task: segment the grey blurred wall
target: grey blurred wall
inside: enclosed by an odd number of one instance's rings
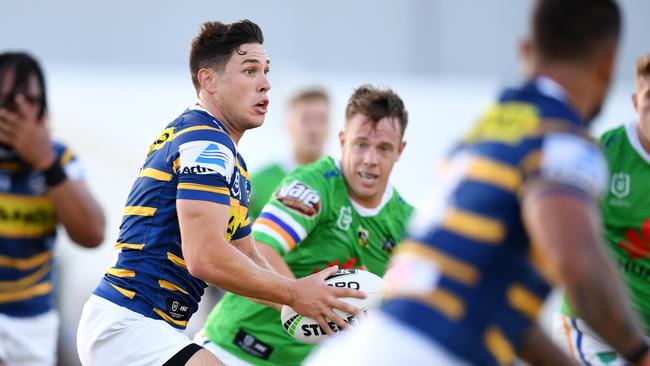
[[[189,42],[203,20],[217,20],[231,21],[246,17],[258,22],[263,28],[274,67],[285,68],[299,67],[317,70],[352,72],[376,72],[479,75],[486,74],[504,79],[513,79],[517,71],[516,52],[513,46],[526,32],[525,26],[532,0],[362,0],[300,1],[296,0],[256,1],[216,1],[201,0],[181,1],[129,0],[95,1],[73,0],[49,1],[24,0],[18,1],[2,0],[0,10],[0,48],[28,48],[46,62],[105,63],[150,66],[186,66]],[[619,69],[623,78],[631,77],[630,66],[641,50],[648,48],[650,0],[621,0],[626,20]]]

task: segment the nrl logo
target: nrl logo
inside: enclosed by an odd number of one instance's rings
[[[620,172],[612,175],[610,186],[610,192],[616,197],[620,199],[624,198],[629,194],[630,184],[630,176],[626,173]]]
[[[279,189],[275,194],[275,198],[285,206],[296,211],[305,216],[310,218],[316,216],[320,211],[321,206],[319,193],[300,181],[295,180],[289,184]]]

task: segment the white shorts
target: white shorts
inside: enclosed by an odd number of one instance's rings
[[[111,365],[130,366],[161,365],[193,341],[164,321],[149,318],[95,295],[92,295],[84,305],[77,334],[77,349],[82,365],[87,366],[107,366]]]
[[[194,337],[194,342],[203,347],[209,351],[218,358],[223,363],[227,366],[254,366],[254,365],[240,359],[234,355],[230,353],[211,341],[205,335],[203,329]]]
[[[469,364],[459,359],[434,342],[429,340],[387,316],[380,313],[374,313],[358,326],[328,340],[320,347],[315,350],[307,360],[305,366],[353,365],[358,366],[393,366],[398,365],[421,366],[469,366]]]
[[[630,364],[593,332],[585,322],[579,319],[569,317],[557,312],[553,318],[552,335],[553,339],[557,345],[582,364],[589,364],[593,366],[628,366]]]
[[[59,321],[59,317],[55,310],[52,310],[43,314],[30,317],[10,317],[0,313],[0,363],[4,362],[4,366],[11,366],[15,365],[26,366],[53,366],[56,362],[56,349]]]

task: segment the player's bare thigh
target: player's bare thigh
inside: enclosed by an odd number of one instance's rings
[[[194,354],[186,363],[185,366],[226,366],[220,360],[209,351],[205,349],[201,349]]]

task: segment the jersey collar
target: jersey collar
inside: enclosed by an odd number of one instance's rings
[[[190,110],[194,110],[202,112],[208,115],[212,118],[214,123],[222,130],[227,133],[227,131],[219,120],[212,114],[206,109],[202,107],[198,102],[188,108]]]
[[[379,205],[373,208],[367,208],[363,206],[357,202],[350,196],[348,191],[348,197],[354,210],[362,217],[369,217],[377,215],[390,200],[392,198],[393,190],[392,184],[388,183],[386,187]],[[340,160],[336,160],[336,165],[338,169],[342,172]],[[342,173],[341,174],[344,180],[345,179]]]
[[[548,97],[553,98],[565,104],[569,105],[567,95],[565,89],[557,82],[551,78],[546,76],[538,76],[534,81],[537,88],[540,93]]]
[[[646,162],[650,164],[650,154],[645,150],[641,144],[638,133],[638,121],[634,120],[626,124],[625,128],[628,139],[630,143],[634,149]]]

